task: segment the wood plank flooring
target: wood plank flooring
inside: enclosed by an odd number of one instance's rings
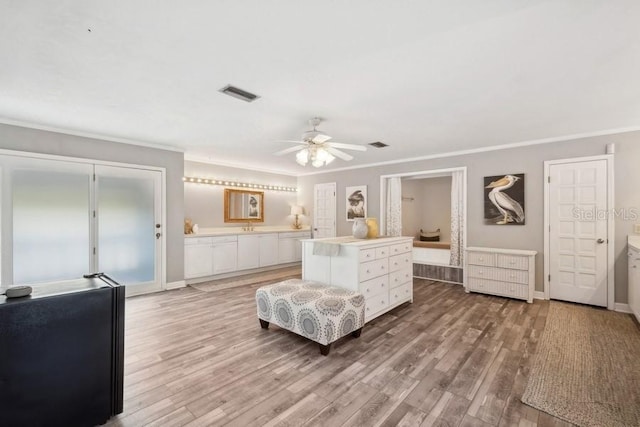
[[[532,304],[510,299],[465,293],[462,286],[414,278],[414,304],[405,304],[367,324],[359,339],[346,337],[333,344],[329,357],[320,356],[317,344],[275,326],[263,331],[257,320],[254,299],[257,284],[205,291],[191,287],[127,299],[126,320],[125,412],[107,422],[109,426],[335,426],[565,426],[569,424],[520,403],[537,344],[545,324],[549,302],[537,301]]]

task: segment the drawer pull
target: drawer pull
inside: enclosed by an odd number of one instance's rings
[[[513,264],[511,265],[516,264],[516,262],[512,260],[511,262],[510,260],[510,264]]]
[[[480,262],[483,262],[484,260],[483,256],[482,258],[481,256],[479,259]]]
[[[515,278],[515,276],[516,275],[512,274],[511,273],[510,278]]]
[[[370,273],[370,270],[368,269],[367,268],[366,273]]]
[[[481,275],[483,274],[483,271],[478,271],[478,274]]]

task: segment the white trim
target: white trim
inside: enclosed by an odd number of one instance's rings
[[[534,291],[533,298],[536,299],[541,300],[545,300],[548,298],[545,298],[545,293],[540,291]]]
[[[627,303],[615,303],[614,311],[615,309],[615,311],[624,313],[633,314],[633,313],[630,307]]]
[[[463,286],[464,288],[464,284],[460,282],[457,282],[445,280],[431,278],[420,276],[413,276],[414,279],[428,280],[431,281],[447,283],[457,285]]]
[[[103,141],[119,143],[163,150],[184,153],[186,149],[177,147],[155,143],[131,140],[126,138],[114,137],[96,133],[68,129],[19,121],[10,119],[4,117],[0,117],[0,124],[4,124],[23,128],[47,131],[66,135],[84,137]]]
[[[567,135],[563,136],[546,138],[491,146],[429,155],[366,164],[320,171],[298,174],[297,177],[322,174],[357,169],[388,165],[401,163],[450,157],[494,151],[558,142],[565,142],[573,140],[631,132],[640,131],[640,126],[634,126],[630,127],[590,132]]]
[[[186,287],[187,285],[185,280],[179,280],[181,281],[169,282],[171,283],[166,283],[165,290],[170,290],[182,288]]]
[[[386,234],[385,195],[386,197],[386,180],[393,177],[408,177],[419,176],[425,178],[433,177],[431,175],[443,176],[442,173],[450,173],[459,171],[463,171],[463,200],[464,198],[463,211],[464,225],[463,238],[464,242],[462,250],[465,251],[468,244],[467,237],[468,226],[467,209],[468,202],[467,191],[468,183],[467,166],[456,167],[440,169],[419,171],[385,175],[380,175],[380,219],[379,228],[382,235]]]
[[[544,275],[543,279],[544,287],[544,299],[550,299],[549,267],[550,263],[550,252],[549,229],[550,224],[549,211],[549,186],[550,166],[559,164],[575,163],[598,160],[606,160],[607,170],[607,210],[610,211],[615,207],[614,198],[615,187],[614,160],[614,155],[610,154],[592,156],[544,161],[544,226],[543,230],[544,240]],[[607,249],[607,309],[614,310],[615,304],[615,220],[609,219],[607,223],[608,244]]]

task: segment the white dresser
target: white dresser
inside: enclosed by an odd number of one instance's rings
[[[536,251],[473,247],[467,247],[466,252],[464,274],[464,281],[466,292],[478,292],[526,300],[528,303],[532,303],[535,284],[535,261]]]
[[[413,302],[413,280],[412,237],[389,237],[373,239],[357,239],[350,237],[303,240],[302,276],[304,280],[312,280],[361,292],[365,297],[365,323],[405,302]]]

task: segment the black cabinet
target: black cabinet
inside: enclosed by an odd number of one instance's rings
[[[123,411],[124,300],[125,288],[101,277],[56,284],[35,286],[33,296],[8,300],[0,296],[0,426],[91,426],[104,423],[112,416]]]

